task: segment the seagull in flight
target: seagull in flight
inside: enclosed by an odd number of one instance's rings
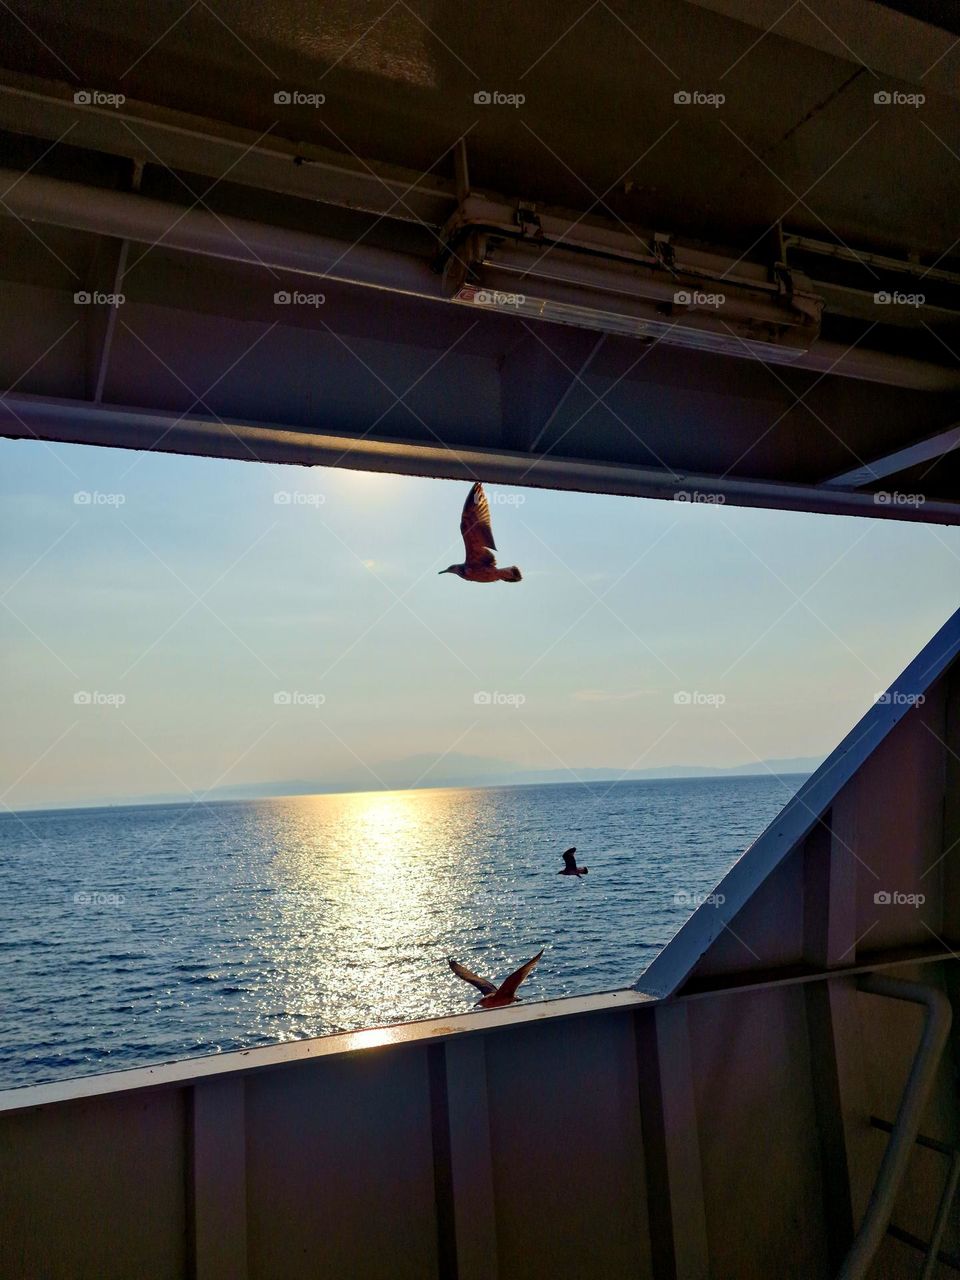
[[[542,948],[537,954],[520,967],[502,982],[499,987],[493,983],[477,975],[452,958],[448,959],[449,966],[455,975],[477,988],[483,996],[478,1002],[480,1008],[497,1008],[516,1002],[518,998],[516,994],[518,988],[536,965],[543,953]]]
[[[451,565],[440,573],[453,573],[465,580],[480,583],[489,583],[497,581],[518,582],[522,579],[521,570],[515,566],[502,569],[497,568],[494,552],[496,548],[492,532],[489,505],[481,484],[477,482],[472,487],[463,507],[460,526],[465,548],[465,563]]]
[[[575,859],[576,847],[572,847],[563,853],[564,868],[558,872],[559,875],[580,877],[588,874],[588,868],[578,866]]]

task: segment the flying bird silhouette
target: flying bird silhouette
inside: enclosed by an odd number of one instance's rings
[[[451,565],[440,573],[452,573],[468,581],[486,583],[498,581],[521,582],[522,576],[519,568],[515,566],[502,569],[497,568],[494,552],[496,548],[492,532],[489,505],[481,484],[477,482],[472,487],[463,507],[460,526],[465,548],[465,563]]]
[[[575,859],[576,847],[572,847],[563,853],[564,868],[558,872],[559,875],[580,877],[588,874],[588,867],[578,867]]]
[[[495,1008],[504,1006],[517,1001],[517,989],[536,965],[543,953],[543,948],[538,953],[505,979],[499,986],[477,975],[452,958],[447,959],[453,973],[461,979],[477,988],[483,996],[478,1002],[478,1006],[484,1008]]]

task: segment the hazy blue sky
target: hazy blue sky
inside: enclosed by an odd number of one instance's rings
[[[521,565],[523,583],[475,586],[436,572],[460,556],[459,515],[467,484],[0,440],[2,507],[1,609],[3,734],[0,792],[13,809],[205,790],[210,787],[299,778],[378,785],[397,776],[392,762],[423,755],[437,778],[461,755],[512,761],[525,768],[649,767],[681,763],[727,765],[762,759],[825,754],[956,607],[960,593],[960,531],[935,527],[488,486],[501,563]],[[680,692],[723,696],[723,703],[677,704]],[[476,693],[521,695],[524,701],[477,705]]]

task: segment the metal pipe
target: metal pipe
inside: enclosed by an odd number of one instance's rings
[[[915,1144],[937,1152],[945,1156],[949,1159],[960,1159],[960,1148],[930,1138],[922,1134],[918,1134]],[[881,1118],[871,1115],[870,1120],[871,1126],[889,1134],[893,1132],[895,1126]]]
[[[787,250],[791,248],[826,258],[832,258],[850,262],[859,266],[875,266],[885,271],[914,276],[924,280],[936,280],[960,287],[960,274],[931,266],[926,266],[922,263],[855,249],[843,244],[835,244],[795,234],[785,234],[784,243]]]
[[[29,173],[0,169],[0,186],[3,190],[0,211],[21,219],[150,244],[162,244],[174,250],[342,281],[348,284],[386,289],[437,301],[443,301],[441,278],[432,272],[425,258],[228,216],[215,215],[204,209],[183,207],[134,194],[108,190]],[[955,390],[960,387],[960,373],[946,366],[818,341],[790,363],[792,367],[929,391]],[[545,285],[537,292],[547,298],[563,286]]]
[[[939,1153],[948,1159],[949,1167],[929,1242],[924,1246],[922,1241],[916,1241],[916,1247],[927,1254],[920,1280],[933,1280],[934,1272],[940,1257],[940,1245],[948,1222],[953,1200],[960,1184],[960,1148],[930,1138],[922,1134],[917,1134],[916,1144]],[[870,1125],[889,1134],[895,1129],[890,1123],[875,1116],[870,1116]]]
[[[0,211],[31,221],[120,238],[200,255],[338,280],[345,283],[386,289],[433,299],[442,298],[440,279],[421,257],[213,213],[201,208],[188,208],[135,194],[95,188],[82,184],[0,169]]]
[[[952,1009],[948,997],[937,988],[873,973],[862,978],[858,985],[860,990],[877,995],[922,1005],[926,1011],[924,1029],[901,1100],[896,1119],[864,1216],[837,1280],[863,1280],[887,1231],[896,1196],[906,1171],[926,1105],[947,1040],[952,1022]]]
[[[891,1237],[907,1245],[920,1253],[926,1252],[928,1246],[920,1237],[892,1223],[887,1231]],[[960,1272],[960,1255],[941,1249],[937,1255],[937,1260],[946,1266]]]
[[[930,501],[917,505],[877,504],[870,492],[762,481],[732,476],[716,476],[486,448],[368,437],[228,419],[216,420],[177,412],[35,396],[16,392],[0,397],[0,437],[36,439],[246,459],[302,465],[340,466],[344,468],[497,483],[693,502],[718,498],[739,505],[913,521],[951,525],[960,524],[960,502]]]
[[[920,1280],[933,1280],[939,1263],[940,1247],[949,1219],[950,1211],[960,1183],[960,1157],[954,1155],[951,1161],[950,1170],[942,1194],[931,1237],[927,1247],[927,1256]]]

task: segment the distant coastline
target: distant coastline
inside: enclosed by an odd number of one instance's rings
[[[8,811],[4,816],[15,818],[20,815],[118,808],[167,807],[197,803],[215,804],[321,795],[374,794],[387,791],[458,790],[535,787],[555,785],[613,785],[626,782],[688,781],[766,776],[793,777],[812,774],[822,762],[823,757],[798,757],[755,762],[736,766],[667,766],[644,770],[626,770],[591,768],[579,770],[544,770],[506,769],[481,776],[430,778],[407,782],[386,778],[382,786],[370,786],[346,779],[325,784],[314,781],[296,780],[241,784],[231,787],[218,787],[196,795],[171,793],[115,798],[95,798],[88,801],[69,801],[47,806]],[[490,762],[500,767],[504,762]],[[393,767],[383,772],[393,773]]]

